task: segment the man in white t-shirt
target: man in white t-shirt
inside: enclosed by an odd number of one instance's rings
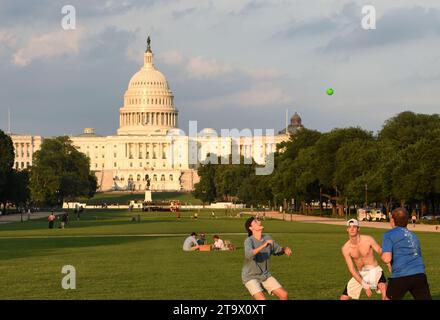
[[[199,246],[196,239],[197,234],[194,232],[192,232],[190,236],[186,238],[183,244],[183,250],[186,251],[190,251],[199,250]]]

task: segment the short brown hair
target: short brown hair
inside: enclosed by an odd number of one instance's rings
[[[396,226],[402,227],[406,227],[408,223],[408,220],[409,216],[407,210],[404,208],[400,207],[395,209],[392,211],[392,217]]]

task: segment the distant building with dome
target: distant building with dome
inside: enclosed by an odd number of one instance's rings
[[[123,190],[142,191],[146,189],[148,180],[150,180],[150,189],[154,191],[191,191],[199,180],[197,169],[199,163],[206,160],[208,154],[215,154],[227,159],[235,151],[245,158],[253,157],[257,163],[264,164],[267,155],[276,151],[276,144],[289,139],[289,134],[282,130],[278,135],[268,136],[237,137],[235,136],[219,137],[214,129],[206,128],[194,135],[184,135],[178,127],[178,111],[174,104],[174,97],[167,80],[163,74],[155,68],[149,37],[148,37],[143,66],[132,77],[125,92],[123,104],[119,111],[119,127],[116,135],[104,136],[96,134],[94,128],[85,128],[82,134],[70,137],[75,147],[90,158],[91,169],[98,178],[99,191]],[[15,150],[15,167],[20,170],[32,166],[32,154],[40,148],[44,138],[40,136],[11,135]],[[295,113],[287,129],[288,133],[296,133],[302,126],[300,117]]]
[[[290,122],[290,123],[287,127],[282,130],[279,131],[278,134],[297,134],[299,130],[303,129],[304,127],[302,124],[302,120],[300,116],[299,116],[296,111],[295,114],[291,117]]]

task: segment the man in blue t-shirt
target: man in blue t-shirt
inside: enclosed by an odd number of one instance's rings
[[[393,228],[384,234],[382,246],[382,259],[386,264],[391,263],[391,277],[389,281],[387,292],[387,297],[392,300],[401,300],[409,290],[415,300],[432,300],[431,296],[429,286],[425,272],[425,266],[422,258],[419,240],[415,234],[407,229],[409,215],[405,208],[398,208],[392,211],[390,222]]]

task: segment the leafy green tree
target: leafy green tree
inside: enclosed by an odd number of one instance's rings
[[[312,170],[311,166],[312,162],[309,161],[305,163],[301,160],[300,163],[296,163],[298,158],[303,150],[308,149],[314,145],[318,141],[321,136],[321,132],[305,129],[299,131],[296,135],[292,135],[290,140],[279,144],[278,151],[275,155],[275,168],[274,172],[271,176],[270,185],[275,202],[282,203],[285,199],[289,200],[293,198],[297,200],[297,202],[309,199],[315,195],[305,197],[306,189],[310,187],[316,182],[316,174],[311,177],[310,173]],[[302,175],[303,171],[298,169],[300,166],[303,170],[307,166],[307,174]],[[301,182],[297,182],[301,175]],[[305,181],[306,177],[311,179]]]
[[[244,159],[242,156],[239,164],[232,164],[231,157],[229,158],[229,164],[222,164],[217,166],[215,173],[215,185],[217,197],[222,198],[227,201],[231,201],[237,198],[239,189],[244,180],[251,174],[252,170],[254,170],[253,166],[248,165],[244,164]]]
[[[259,206],[260,205],[266,204],[268,200],[272,199],[272,195],[271,190],[269,186],[270,176],[266,175],[261,175],[257,176],[254,171],[252,174],[245,178],[239,188],[238,192],[238,196],[240,200],[249,205]]]
[[[3,211],[6,212],[6,205],[8,198],[8,193],[10,189],[8,182],[10,181],[10,177],[12,173],[14,161],[14,150],[12,141],[9,135],[7,135],[0,129],[0,205],[3,204]]]
[[[26,168],[26,170],[20,170],[22,171],[14,170],[12,171],[9,177],[8,200],[13,203],[17,207],[24,207],[28,205],[30,200],[29,181],[29,172]]]
[[[196,198],[201,200],[205,204],[213,202],[216,199],[217,195],[215,183],[216,167],[217,165],[207,162],[209,163],[200,165],[198,169],[198,173],[200,180],[196,185],[195,183],[193,194]]]
[[[332,202],[333,213],[336,214],[336,207],[339,207],[338,214],[343,215],[342,206],[342,198],[339,191],[339,187],[336,183],[335,179],[335,175],[337,163],[336,158],[338,150],[343,144],[358,140],[365,141],[373,141],[374,138],[372,133],[359,128],[349,127],[351,128],[335,129],[327,133],[322,134],[320,138],[315,144],[316,152],[313,161],[313,166],[321,188],[323,190],[322,195],[327,198]]]
[[[408,146],[399,152],[399,161],[395,163],[392,173],[394,185],[392,190],[395,198],[400,200],[404,203],[411,200],[414,200],[425,203],[430,200],[437,197],[440,192],[439,186],[440,184],[440,136],[435,139],[421,139],[415,143]]]
[[[374,173],[373,169],[377,168],[380,160],[378,156],[379,152],[377,142],[373,140],[356,140],[343,144],[338,150],[336,156],[336,169],[334,177],[334,182],[342,196],[351,200],[356,204],[361,204],[368,200],[371,202],[380,200],[380,193],[381,184],[372,184],[372,177]],[[369,199],[365,199],[365,190],[367,189],[370,195]]]
[[[405,148],[409,145],[416,143],[419,139],[426,138],[435,138],[435,132],[440,129],[440,116],[437,114],[430,115],[424,114],[417,114],[407,111],[401,113],[394,117],[393,117],[386,121],[384,126],[379,134],[379,140],[389,140],[396,148],[400,150]]]
[[[96,179],[90,169],[90,159],[85,155],[75,149],[68,137],[59,137],[52,139],[46,139],[41,146],[41,149],[34,154],[34,162],[31,169],[30,180],[30,186],[31,196],[34,201],[51,205],[61,204],[65,200],[71,201],[81,197],[90,197],[96,190]]]

